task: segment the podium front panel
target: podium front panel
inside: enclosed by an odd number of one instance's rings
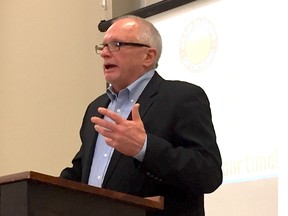
[[[125,216],[129,215],[138,216],[146,216],[145,209],[136,206],[132,206],[103,197],[82,193],[78,191],[47,184],[35,181],[19,181],[12,184],[6,184],[0,185],[1,206],[0,207],[0,216],[103,216]]]

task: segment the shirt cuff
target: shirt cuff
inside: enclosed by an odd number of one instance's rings
[[[136,159],[141,162],[142,162],[145,156],[147,145],[147,136],[146,136],[144,144],[140,152],[135,156],[133,157]]]

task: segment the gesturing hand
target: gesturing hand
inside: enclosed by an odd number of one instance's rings
[[[146,132],[142,121],[139,113],[139,109],[140,105],[139,104],[135,104],[132,109],[132,120],[128,120],[121,117],[121,116],[114,112],[105,108],[98,108],[99,113],[110,118],[113,122],[108,121],[104,119],[96,117],[92,117],[91,120],[95,125],[94,127],[96,131],[104,136],[106,143],[110,146],[114,148],[118,151],[128,156],[135,156],[139,153],[143,146],[146,138]]]

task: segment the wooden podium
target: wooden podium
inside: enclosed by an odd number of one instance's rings
[[[46,175],[35,172],[29,171],[0,177],[0,216],[111,216],[145,216],[147,211],[155,211],[163,209],[164,201],[162,197],[157,197],[143,198],[122,193],[95,187],[80,183]]]

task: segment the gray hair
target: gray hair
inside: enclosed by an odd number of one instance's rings
[[[116,21],[128,18],[130,18],[134,20],[145,27],[140,29],[140,33],[137,37],[139,41],[152,47],[156,48],[157,52],[156,60],[155,63],[154,67],[157,68],[158,64],[162,51],[162,40],[161,36],[159,32],[154,25],[150,22],[140,17],[132,15],[125,15],[113,20],[113,23],[117,22]]]

